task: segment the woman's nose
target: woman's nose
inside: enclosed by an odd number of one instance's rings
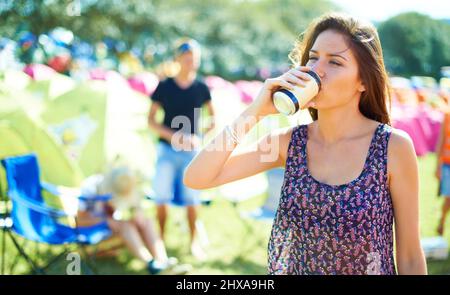
[[[317,62],[312,66],[312,70],[319,75],[320,78],[323,78],[325,76],[325,72],[324,67],[322,64],[323,63],[319,61]]]

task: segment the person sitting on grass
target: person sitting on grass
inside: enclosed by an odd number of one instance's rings
[[[82,195],[89,196],[108,194],[112,195],[111,200],[104,206],[103,210],[106,214],[108,224],[113,233],[119,236],[134,256],[146,264],[150,274],[185,274],[191,270],[191,266],[187,264],[179,264],[175,257],[168,257],[164,243],[157,233],[155,232],[152,220],[145,216],[141,206],[142,196],[137,189],[136,175],[128,167],[118,167],[111,170],[106,176],[102,175],[94,175],[86,179],[82,186]],[[90,217],[91,221],[96,218],[88,210],[79,214],[85,219]]]

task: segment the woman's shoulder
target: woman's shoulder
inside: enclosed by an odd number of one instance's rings
[[[407,151],[411,149],[414,149],[414,147],[412,139],[408,133],[400,129],[394,128],[390,126],[389,127],[391,135],[390,136],[389,147],[394,150],[401,152],[402,151]]]
[[[390,173],[404,173],[404,169],[409,169],[413,167],[412,165],[417,165],[417,159],[415,150],[413,142],[411,138],[405,131],[391,127],[391,134],[388,146],[388,170]]]
[[[284,142],[287,141],[287,143],[290,139],[293,131],[297,126],[289,126],[287,127],[279,128],[271,131],[270,133],[270,137],[274,138],[278,138],[279,140]]]
[[[280,156],[285,160],[286,160],[289,146],[292,139],[296,137],[300,137],[301,136],[300,132],[306,129],[309,124],[298,124],[300,125],[295,125],[277,129],[273,131],[272,131],[270,135],[272,140],[276,140],[278,143]]]
[[[289,142],[292,137],[293,133],[297,134],[302,131],[308,128],[309,124],[310,125],[314,123],[309,123],[307,124],[300,124],[286,127],[277,129],[272,132],[272,136],[276,136],[288,142]]]
[[[298,129],[298,125],[296,126],[292,126],[281,128],[279,128],[275,130],[270,133],[271,141],[272,142],[277,142],[278,150],[279,157],[281,158],[283,164],[283,168],[285,166],[287,159],[289,145],[292,137],[293,132]]]
[[[280,143],[282,150],[287,150],[291,141],[296,139],[300,139],[306,136],[306,133],[309,127],[310,129],[315,123],[316,122],[313,122],[309,123],[302,123],[291,126],[280,128],[272,132],[271,135],[273,137],[277,137]]]

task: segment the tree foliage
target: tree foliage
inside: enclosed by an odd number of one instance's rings
[[[409,76],[414,75],[426,75],[438,77],[442,66],[450,65],[450,24],[429,17],[418,13],[405,13],[394,17],[380,24],[378,29],[383,47],[386,63],[390,71],[394,74]]]

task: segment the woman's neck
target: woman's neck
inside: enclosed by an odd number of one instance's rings
[[[358,107],[350,108],[347,106],[344,107],[327,110],[327,109],[320,110],[318,116],[316,132],[317,137],[316,138],[326,145],[330,145],[340,141],[340,140],[360,134],[361,126],[369,120],[362,115]]]

